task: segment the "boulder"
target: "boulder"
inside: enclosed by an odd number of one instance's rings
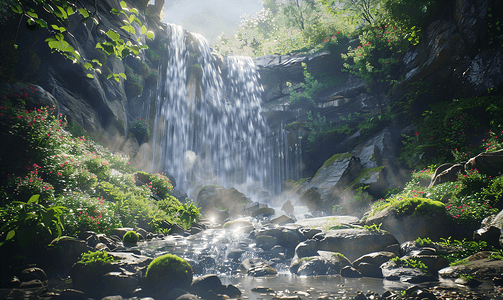
[[[342,277],[351,278],[358,278],[362,277],[362,275],[358,270],[351,266],[346,266],[341,269],[340,274]]]
[[[82,291],[94,297],[101,297],[112,294],[128,294],[138,287],[138,282],[147,267],[152,260],[148,257],[126,252],[112,252],[108,253],[118,261],[106,264],[91,264],[85,265],[80,263],[74,264],[70,271],[73,287],[74,289]]]
[[[277,271],[266,263],[264,260],[256,258],[249,258],[245,260],[239,265],[238,269],[241,273],[246,274],[250,276],[257,277],[268,276],[277,274]]]
[[[292,261],[292,266],[291,264],[290,270],[298,275],[314,276],[321,275],[336,275],[340,274],[341,269],[347,266],[351,266],[350,261],[343,255],[339,253],[323,252],[322,251],[321,255],[301,258],[301,259]]]
[[[463,264],[455,266],[452,266],[441,269],[438,273],[440,277],[449,278],[458,278],[462,274],[470,274],[473,278],[483,280],[491,280],[496,277],[500,276],[503,272],[503,260],[493,260],[489,259],[490,252],[485,251],[473,255],[467,258],[467,262]]]
[[[463,164],[443,164],[437,168],[434,174],[428,187],[430,188],[439,184],[447,182],[453,182],[457,180],[459,172],[464,170],[464,168]]]
[[[384,263],[397,256],[391,252],[381,251],[379,252],[375,252],[367,254],[359,258],[353,262],[353,267],[360,272],[362,276],[371,277],[382,278],[383,276],[380,266]]]
[[[494,177],[502,174],[503,166],[503,150],[492,152],[485,152],[478,155],[470,159],[464,166],[465,170],[478,170],[479,173]]]
[[[240,231],[246,233],[248,233],[255,228],[252,222],[247,219],[238,219],[232,221],[226,222],[223,226],[224,229],[229,230],[236,231]]]
[[[377,212],[372,216],[366,219],[364,223],[369,226],[374,224],[377,225],[382,224],[381,228],[389,232],[401,243],[417,239],[419,237],[423,238],[428,237],[433,240],[437,240],[441,237],[448,236],[448,233],[451,227],[450,223],[446,216],[444,207],[439,202],[439,210],[431,209],[430,211],[420,213],[415,211],[412,206],[406,213],[399,213],[396,209],[389,207]]]
[[[268,223],[268,224],[272,224],[283,225],[291,223],[295,223],[296,220],[293,218],[289,216],[285,215],[282,215],[280,216],[270,220]]]
[[[300,258],[306,257],[317,256],[318,254],[317,249],[318,251],[318,243],[315,239],[310,239],[305,241],[298,244],[295,249],[295,257]]]
[[[312,211],[323,209],[327,209],[332,210],[332,206],[337,203],[337,195],[345,189],[351,182],[357,178],[361,170],[360,160],[352,155],[351,153],[344,153],[340,154],[336,154],[326,161],[313,178],[302,190],[302,195],[300,201],[304,203]]]
[[[267,251],[268,250],[269,250],[274,246],[275,246],[277,242],[277,238],[267,235],[260,235],[256,237],[256,242],[257,246]]]
[[[218,185],[210,185],[202,188],[199,192],[197,198],[197,206],[200,207],[200,212],[207,218],[218,218],[217,222],[223,222],[222,215],[217,212],[223,210],[228,212],[228,217],[238,217],[241,215],[245,215],[245,207],[249,201],[243,193],[241,193],[234,188],[226,190],[222,187]]]
[[[330,230],[317,234],[312,238],[318,241],[318,250],[322,250],[342,253],[351,260],[353,260],[365,254],[384,250],[387,246],[398,243],[397,241],[391,234],[384,230],[376,231],[370,231],[362,229],[341,229],[337,230]]]
[[[64,269],[70,269],[80,258],[82,254],[88,251],[88,247],[85,241],[72,237],[64,236],[60,238],[51,242],[52,249],[56,249],[54,254]]]
[[[300,220],[294,223],[297,225],[303,226],[306,230],[309,229],[314,229],[325,230],[331,227],[340,225],[345,224],[350,224],[359,223],[359,218],[354,216],[326,216],[328,217],[323,217],[311,218]]]
[[[426,271],[421,269],[403,266],[392,261],[388,261],[380,266],[384,278],[388,280],[394,281],[398,281],[412,283],[421,283],[430,281],[434,281],[438,280]]]
[[[294,213],[294,207],[291,202],[292,201],[288,200],[282,205],[281,210],[285,212],[286,214],[291,215]]]
[[[204,275],[193,280],[191,287],[189,290],[193,293],[201,297],[210,299],[212,296],[221,295],[226,295],[232,298],[241,297],[241,291],[233,285],[223,285],[219,277],[215,275]]]

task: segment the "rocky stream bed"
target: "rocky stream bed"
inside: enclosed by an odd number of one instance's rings
[[[138,246],[125,247],[119,237],[132,228],[117,229],[109,236],[87,232],[76,238],[61,238],[48,252],[40,255],[57,261],[53,267],[46,267],[45,271],[35,265],[20,267],[10,279],[9,287],[0,289],[0,298],[5,299],[165,299],[354,299],[362,300],[393,299],[503,299],[503,260],[489,260],[489,253],[481,252],[469,259],[468,263],[452,267],[439,253],[456,249],[442,249],[431,246],[422,246],[412,241],[399,244],[391,234],[383,230],[369,230],[361,226],[358,218],[350,216],[335,216],[312,218],[298,221],[285,215],[269,218],[261,215],[257,218],[243,218],[226,223],[222,226],[201,222],[187,231],[173,225],[172,235],[152,234],[138,227],[134,230],[141,236]],[[145,271],[154,258],[167,253],[174,254],[185,259],[191,265],[194,275],[191,287],[183,289],[176,288],[161,292],[145,288]],[[77,263],[80,255],[89,250],[103,250],[118,260],[98,268]],[[392,260],[397,257],[424,262],[428,269],[414,268]],[[459,278],[460,273],[472,276],[466,280]]]

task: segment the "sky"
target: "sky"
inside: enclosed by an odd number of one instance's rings
[[[164,7],[164,13],[162,21],[165,23],[172,23],[180,25],[185,29],[189,31],[201,34],[211,43],[220,33],[224,32],[231,34],[238,25],[243,14],[254,15],[261,10],[262,5],[260,0],[166,0]]]

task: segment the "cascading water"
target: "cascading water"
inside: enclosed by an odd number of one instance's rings
[[[291,159],[287,153],[292,151],[284,132],[271,132],[261,112],[261,98],[263,90],[258,78],[258,74],[250,57],[230,57],[218,59],[202,36],[184,32],[180,26],[171,25],[171,41],[168,47],[169,62],[159,81],[154,128],[153,149],[153,170],[166,172],[174,176],[179,189],[185,189],[189,194],[193,187],[211,184],[218,184],[228,188],[232,186],[251,195],[264,190],[275,193],[279,192],[283,180],[300,178],[300,166],[289,167],[293,163],[299,163],[300,154]],[[300,153],[300,144],[296,142],[292,153]]]

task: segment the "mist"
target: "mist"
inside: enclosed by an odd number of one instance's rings
[[[214,0],[210,1],[198,0],[167,0],[164,6],[164,11],[162,21],[166,23],[173,23],[181,26],[186,30],[203,35],[210,43],[220,34],[225,31],[228,34],[232,34],[239,24],[243,14],[254,15],[263,8],[260,0]]]

